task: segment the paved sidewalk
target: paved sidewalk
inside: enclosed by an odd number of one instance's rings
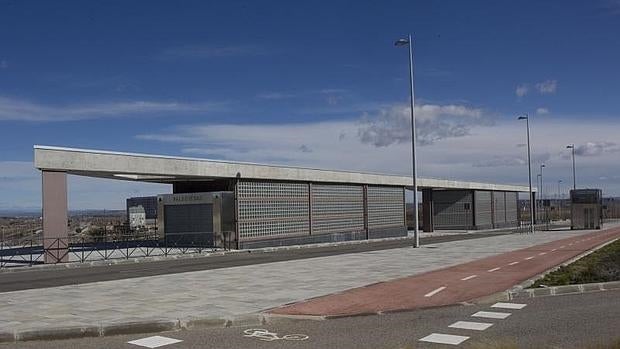
[[[374,283],[417,274],[560,239],[585,234],[593,231],[554,231],[525,235],[515,234],[437,244],[417,249],[403,248],[238,267],[74,285],[1,293],[0,302],[0,332],[11,332],[81,326],[99,326],[105,324],[178,319],[183,321],[198,318],[224,318],[242,314],[254,313],[288,303],[334,293]]]

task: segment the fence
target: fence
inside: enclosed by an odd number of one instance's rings
[[[234,232],[223,232],[221,239],[217,245],[224,248],[216,248],[212,239],[205,238],[206,233],[193,233],[170,235],[160,238],[157,233],[135,234],[119,234],[109,233],[99,236],[71,236],[67,238],[48,238],[34,237],[15,239],[8,239],[0,238],[0,268],[27,266],[45,263],[46,258],[48,263],[77,262],[81,263],[99,260],[126,259],[159,256],[166,257],[172,255],[197,254],[205,252],[214,252],[218,250],[226,250],[234,237]]]

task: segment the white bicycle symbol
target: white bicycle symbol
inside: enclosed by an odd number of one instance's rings
[[[279,337],[277,333],[270,332],[265,329],[247,329],[243,331],[244,333],[244,337],[253,337],[263,341],[269,341],[280,340],[280,339],[284,340],[299,341],[307,340],[309,337],[303,334],[292,334],[286,335]]]

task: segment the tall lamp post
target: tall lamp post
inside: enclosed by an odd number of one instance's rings
[[[529,121],[529,117],[526,113],[524,116],[519,116],[517,120],[526,120],[527,136],[527,144],[528,152],[527,150],[528,158],[528,170],[529,188],[530,210],[530,233],[534,234],[534,206],[535,204],[533,198],[534,195],[532,189],[531,161],[530,136]]]
[[[543,179],[543,169],[546,167],[545,164],[541,164],[540,167],[540,199],[542,215],[543,215],[542,219],[543,223],[547,221],[546,212],[546,208],[544,204],[543,188],[544,184]]]
[[[418,210],[417,187],[417,174],[416,151],[416,127],[414,107],[415,107],[414,90],[414,64],[413,60],[412,37],[410,33],[407,38],[403,38],[399,39],[395,42],[395,46],[407,46],[409,50],[409,67],[410,89],[410,100],[412,147],[412,177],[413,183],[414,229],[414,247],[419,247],[420,245],[419,240],[418,223]]]
[[[537,200],[535,209],[537,217],[540,222],[541,218],[539,217],[542,200],[540,196],[540,195],[539,196]],[[538,194],[541,194],[540,193],[541,184],[541,175],[539,172],[537,175],[537,184]]]
[[[566,146],[567,149],[571,149],[572,151],[572,162],[573,180],[573,190],[576,190],[576,180],[575,161],[575,145],[573,144],[571,144]]]

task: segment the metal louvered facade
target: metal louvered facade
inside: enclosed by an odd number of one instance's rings
[[[237,238],[241,246],[249,247],[267,246],[266,241],[270,241],[268,245],[280,245],[313,242],[339,241],[394,236],[406,236],[404,191],[403,187],[287,182],[275,182],[244,180],[238,180],[236,186]]]
[[[239,181],[237,185],[237,205],[238,237],[240,241],[245,240],[303,235],[309,232],[309,199],[308,184],[302,183]]]
[[[311,195],[312,209],[312,234],[321,234],[351,232],[359,232],[364,231],[364,199],[363,186],[347,185],[312,185]]]
[[[517,201],[518,195],[516,192],[493,191],[479,190],[447,190],[443,191],[433,191],[432,195],[433,205],[433,219],[434,227],[438,229],[470,230],[512,227],[516,227],[518,223]]]
[[[392,227],[404,225],[405,221],[404,212],[404,188],[392,187],[368,186],[367,191],[368,223],[368,229]]]
[[[493,215],[492,196],[492,192],[488,191],[475,191],[474,195],[475,199],[474,206],[475,204],[475,224],[477,228],[484,229],[493,228]]]

